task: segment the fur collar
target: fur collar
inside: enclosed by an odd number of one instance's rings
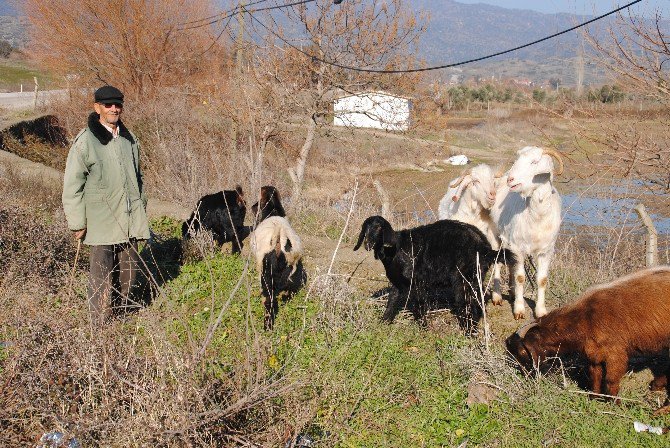
[[[88,128],[99,141],[104,145],[108,144],[112,139],[112,135],[99,121],[100,117],[96,112],[92,112],[88,118]],[[135,144],[135,140],[123,123],[119,119],[119,136],[127,139],[131,144]]]

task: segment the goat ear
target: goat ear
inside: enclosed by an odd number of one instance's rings
[[[369,224],[367,221],[363,223],[357,242],[353,249],[355,251],[359,249],[365,238],[368,228]]]
[[[236,201],[239,207],[240,206],[245,206],[246,204],[244,197],[244,194],[241,186],[237,185],[235,190],[237,194],[236,195]]]
[[[395,233],[391,227],[389,226],[383,226],[382,229],[383,234],[382,236],[383,246],[386,247],[391,247],[395,246],[396,242],[395,237]]]

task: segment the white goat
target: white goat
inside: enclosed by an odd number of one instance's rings
[[[476,226],[484,234],[494,250],[499,249],[499,241],[495,224],[491,218],[490,211],[495,202],[496,196],[496,186],[493,172],[487,164],[480,164],[466,171],[459,177],[451,182],[447,191],[439,203],[438,212],[438,218],[456,220]]]
[[[527,256],[533,256],[537,265],[536,275],[538,291],[534,317],[538,318],[547,314],[545,303],[545,293],[549,268],[561,222],[561,199],[553,184],[554,158],[558,164],[557,176],[563,172],[563,163],[560,155],[556,150],[536,147],[525,147],[518,151],[518,158],[508,172],[506,182],[500,182],[497,192],[497,199],[491,210],[491,215],[497,227],[502,246],[512,251],[516,256],[517,262],[510,273],[510,286],[514,284],[515,299],[513,310],[515,319],[524,319],[524,308],[523,287],[525,280],[524,261]],[[500,304],[500,266],[496,263],[495,272],[493,302]]]
[[[277,216],[271,216],[259,223],[251,236],[251,250],[255,258],[258,272],[262,274],[263,260],[264,256],[276,249],[278,244],[280,249],[285,255],[287,264],[292,267],[291,276],[295,271],[298,263],[302,257],[303,253],[303,246],[300,238],[291,226],[286,218]],[[287,248],[287,241],[291,244]]]

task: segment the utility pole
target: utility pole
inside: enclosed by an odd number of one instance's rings
[[[244,42],[245,22],[245,18],[246,4],[245,0],[241,0],[238,4],[238,11],[239,9],[238,18],[238,35],[236,44],[237,50],[236,59],[237,67],[237,71],[238,75],[241,75],[243,71],[244,57],[243,52]]]
[[[246,4],[245,0],[240,0],[238,4],[238,34],[236,44],[236,75],[238,87],[242,79],[244,59],[243,51],[245,26],[245,18],[244,16]],[[235,118],[232,123],[232,138],[235,149],[238,149],[240,137],[239,132],[238,125]],[[237,90],[239,93],[239,88]]]

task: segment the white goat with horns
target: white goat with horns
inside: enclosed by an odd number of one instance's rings
[[[496,200],[496,189],[494,175],[490,167],[485,164],[481,164],[467,170],[460,176],[451,182],[447,191],[439,203],[438,212],[438,218],[456,220],[473,225],[483,232],[493,249],[497,250],[499,246],[496,226],[491,217],[490,210]]]
[[[515,319],[523,319],[525,307],[523,289],[525,280],[524,259],[531,255],[536,261],[537,298],[535,308],[535,317],[539,318],[547,314],[545,303],[545,293],[548,281],[548,272],[561,222],[561,198],[553,185],[554,165],[552,158],[558,163],[557,176],[563,172],[563,163],[560,155],[556,150],[536,147],[525,147],[518,151],[518,158],[507,173],[506,182],[500,182],[495,203],[491,209],[491,216],[496,225],[502,246],[512,251],[516,256],[517,261],[510,273],[510,288],[513,284],[515,297],[513,311]],[[494,279],[493,304],[503,304],[500,292],[500,264],[495,264]]]

